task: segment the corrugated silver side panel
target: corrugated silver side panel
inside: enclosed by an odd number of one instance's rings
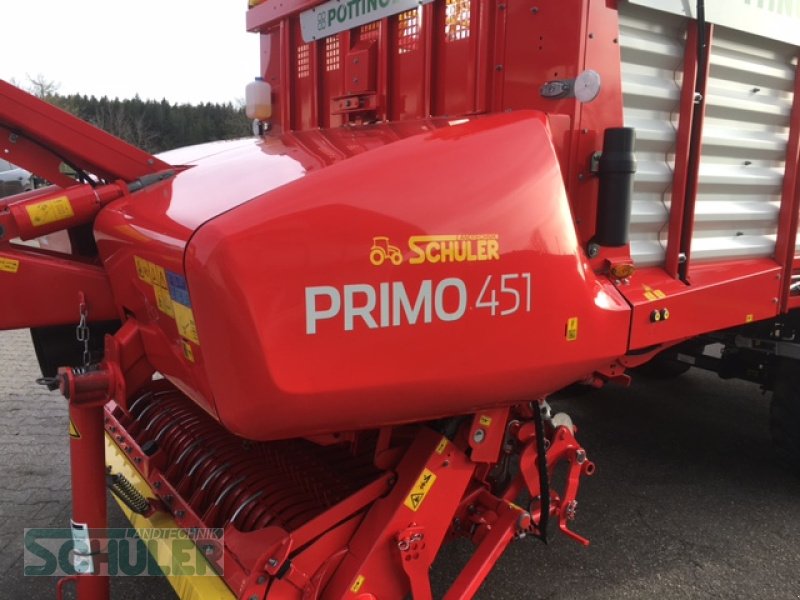
[[[643,266],[663,263],[668,221],[668,210],[673,175],[674,157],[686,21],[679,17],[622,2],[619,6],[622,82],[625,125],[636,129],[636,151],[638,167],[634,182],[634,192],[631,220],[631,252],[636,265]]]
[[[728,258],[770,256],[774,247],[792,96],[795,48],[789,45],[717,26],[712,53],[692,251],[693,260],[720,260]],[[639,266],[662,264],[666,246],[686,26],[687,19],[623,2],[619,4],[625,125],[636,128],[638,169],[635,180],[631,227],[631,254]]]
[[[703,137],[703,145],[692,249],[692,260],[705,260],[744,257],[770,256],[774,251],[778,214],[788,138],[794,76],[793,57],[797,51],[792,46],[717,26],[714,34]]]

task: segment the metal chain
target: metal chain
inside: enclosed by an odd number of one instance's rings
[[[89,349],[90,330],[87,324],[88,314],[88,309],[85,301],[81,299],[79,306],[80,321],[76,329],[76,335],[77,341],[83,343],[83,366],[89,366],[91,361],[91,357]]]

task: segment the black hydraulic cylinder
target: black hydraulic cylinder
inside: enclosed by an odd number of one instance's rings
[[[610,128],[605,130],[602,156],[599,161],[599,186],[596,229],[594,242],[601,246],[618,247],[628,244],[634,177],[637,165],[634,152],[635,140],[635,130],[631,128]]]

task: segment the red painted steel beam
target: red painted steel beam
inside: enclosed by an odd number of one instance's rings
[[[668,236],[664,268],[671,277],[677,278],[679,261],[681,232],[683,222],[689,164],[688,163],[694,108],[695,83],[697,75],[697,21],[691,21],[688,27],[683,66],[683,77],[679,113],[679,122],[676,143],[674,172],[669,219]]]
[[[526,513],[510,504],[501,506],[499,510],[500,514],[489,533],[479,545],[474,553],[446,594],[443,600],[458,600],[466,598],[472,598],[477,592],[481,585],[518,532],[520,520]]]
[[[79,293],[85,293],[91,320],[106,320],[118,318],[107,275],[103,268],[92,263],[33,248],[7,245],[0,247],[0,285],[10,291],[0,295],[0,330],[76,323],[79,318],[78,309]]]
[[[0,79],[0,126],[14,133],[17,139],[12,141],[4,137],[0,147],[12,162],[26,168],[29,163],[34,167],[42,164],[42,148],[74,167],[108,180],[122,179],[126,181],[132,181],[145,175],[169,169],[169,165],[147,153],[5,82]],[[25,145],[18,144],[22,140],[27,140]],[[60,181],[53,173],[54,181]]]
[[[423,116],[428,117],[432,115],[432,94],[435,87],[433,81],[433,60],[435,4],[431,3],[422,6],[422,23],[421,36],[424,52],[424,67],[423,80],[424,84],[423,101]]]
[[[775,253],[775,259],[783,268],[783,278],[784,284],[781,292],[780,307],[781,312],[788,311],[789,291],[795,255],[798,221],[798,213],[800,209],[800,59],[795,74],[793,104],[791,114],[783,184],[780,207]]]
[[[75,580],[78,600],[108,600],[110,593],[110,581],[104,563],[103,555],[108,551],[102,539],[103,531],[108,528],[106,485],[104,407],[114,386],[113,375],[105,367],[88,373],[63,367],[58,374],[60,391],[69,402],[70,436],[70,457],[72,492],[72,519],[71,523],[74,546],[73,564],[77,573]]]
[[[700,95],[699,103],[696,107],[691,132],[691,140],[688,164],[688,172],[685,201],[683,209],[683,221],[680,238],[681,242],[680,253],[684,256],[684,261],[679,261],[678,272],[679,277],[688,283],[688,271],[690,263],[691,244],[694,225],[695,207],[699,184],[699,174],[702,152],[703,127],[707,102],[707,92],[714,28],[713,24],[707,24],[705,34],[706,49],[704,58],[698,57],[698,77],[702,83],[697,91]]]
[[[292,96],[291,41],[291,28],[288,20],[283,20],[280,24],[279,34],[280,40],[280,86],[279,90],[280,100],[280,115],[281,127],[283,131],[290,131],[292,128],[292,115],[294,108],[291,100]]]
[[[269,0],[249,9],[246,15],[246,26],[248,31],[263,31],[276,22],[287,17],[289,17],[312,7],[320,3],[320,0]]]
[[[705,115],[706,97],[713,33],[713,25],[707,25],[706,42],[707,47],[704,64],[700,65],[697,45],[698,31],[697,21],[691,21],[688,28],[684,62],[683,81],[680,106],[680,119],[676,147],[675,170],[673,179],[667,247],[665,259],[665,269],[670,276],[677,278],[688,269],[689,258],[694,222],[694,212],[698,186],[701,154],[703,121]],[[696,91],[696,81],[702,75],[704,81],[702,89]],[[701,93],[700,106],[696,106],[695,91]]]

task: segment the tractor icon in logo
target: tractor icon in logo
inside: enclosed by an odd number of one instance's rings
[[[388,237],[384,236],[378,236],[373,238],[373,244],[370,251],[370,260],[373,265],[378,266],[382,265],[388,258],[394,266],[400,265],[403,261],[402,253],[399,248],[389,243]]]

